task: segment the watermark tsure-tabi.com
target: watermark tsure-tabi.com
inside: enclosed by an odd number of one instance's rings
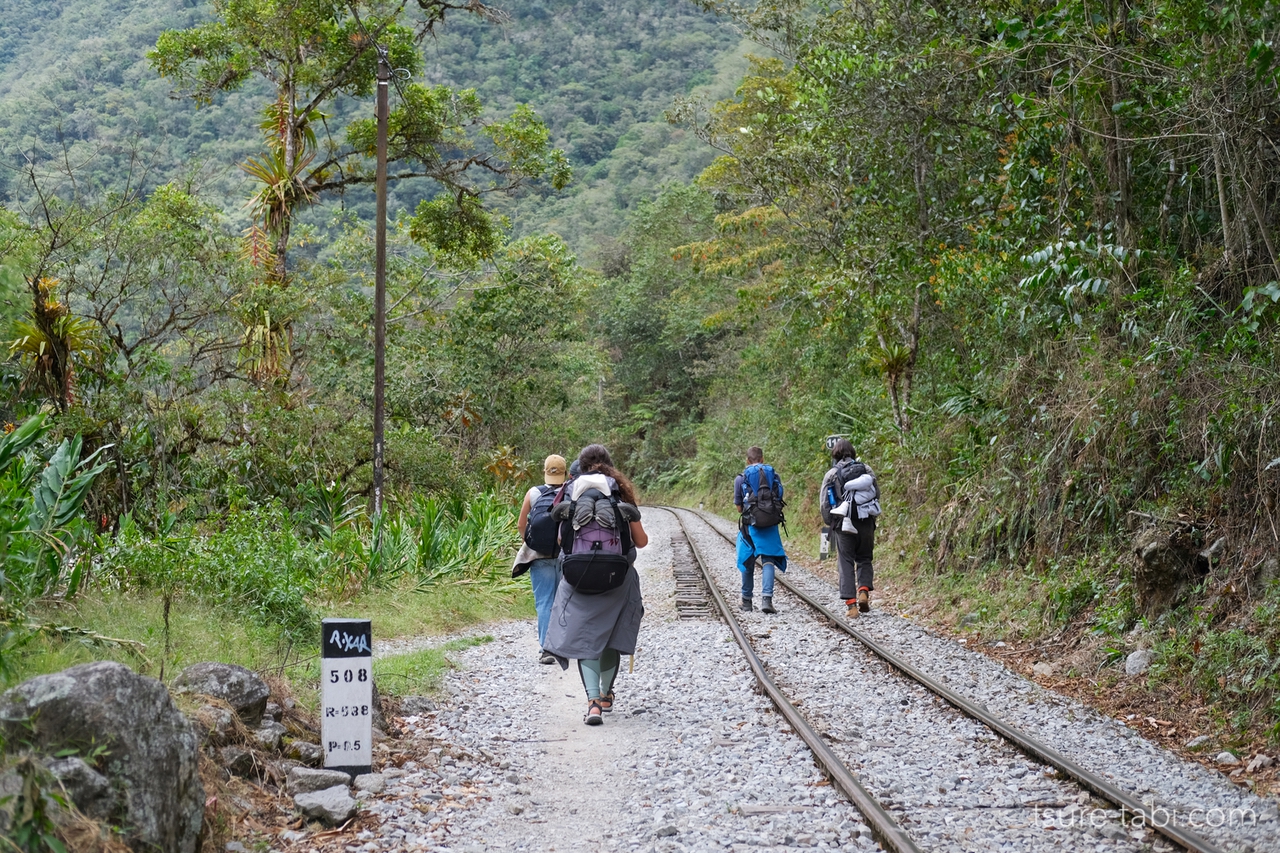
[[[1121,806],[1118,812],[1114,809],[1068,806],[1060,809],[1036,807],[1034,824],[1046,829],[1093,828],[1099,829],[1117,820],[1127,827],[1134,829],[1175,827],[1193,829],[1254,826],[1258,823],[1258,817],[1252,809],[1215,807],[1203,808],[1177,808],[1146,803],[1142,809],[1136,811]]]

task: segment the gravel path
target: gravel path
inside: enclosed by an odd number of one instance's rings
[[[676,620],[671,539],[679,530],[671,514],[651,509],[644,520],[652,541],[638,561],[647,608],[633,670],[619,675],[617,709],[600,728],[583,726],[584,694],[575,670],[537,664],[533,622],[504,624],[491,631],[496,641],[454,655],[461,667],[446,680],[449,696],[437,712],[403,720],[409,736],[439,740],[431,762],[409,763],[366,807],[383,822],[346,850],[686,850],[877,849],[860,815],[825,782],[802,743],[760,695],[726,627],[713,620]],[[886,800],[924,850],[1163,850],[1172,848],[1148,830],[1120,823],[1119,816],[875,661],[858,644],[816,624],[797,600],[778,589],[779,615],[746,614],[745,626],[778,679],[874,794]],[[1222,827],[1194,827],[1228,850],[1280,851],[1274,801],[1262,801],[1201,766],[1180,761],[1091,709],[1043,690],[975,652],[927,633],[904,619],[874,612],[857,625],[934,675],[1093,769],[1110,769],[1117,784],[1180,804],[1179,819],[1212,824],[1222,808]],[[717,563],[721,588],[732,594],[737,578],[730,546],[709,535],[699,540],[700,551]],[[821,599],[836,601],[834,588],[796,569],[787,576]],[[380,648],[380,653],[408,650],[418,644],[403,643]],[[1252,818],[1230,819],[1231,808],[1252,810]]]
[[[721,622],[676,620],[670,537],[679,530],[669,513],[647,511],[645,524],[652,541],[637,560],[647,608],[632,672],[626,657],[616,685],[616,709],[599,728],[584,726],[585,697],[576,670],[536,664],[536,633],[531,623],[514,623],[491,631],[496,641],[456,655],[461,668],[446,681],[451,698],[435,713],[403,720],[409,735],[433,738],[454,746],[433,769],[412,764],[366,807],[383,818],[382,828],[348,850],[577,850],[782,850],[798,846],[850,850],[877,849],[860,815],[826,782],[797,735],[779,729],[781,718],[753,688],[755,684],[726,627]]]

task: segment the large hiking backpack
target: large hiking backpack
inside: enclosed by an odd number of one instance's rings
[[[785,503],[779,495],[781,484],[775,471],[768,465],[759,464],[748,466],[743,473],[743,504],[742,519],[744,525],[761,528],[774,526],[785,523],[784,508]]]
[[[559,522],[551,516],[551,512],[555,503],[559,486],[543,485],[538,487],[539,495],[532,503],[527,517],[524,541],[530,549],[540,554],[550,557],[556,556],[559,549],[558,537],[559,533]]]
[[[850,502],[855,512],[850,516],[860,519],[881,515],[881,508],[879,503],[880,493],[874,473],[864,463],[851,459],[845,459],[837,463],[834,481],[837,503]]]
[[[606,592],[621,587],[629,570],[632,545],[629,521],[640,519],[636,507],[618,501],[616,485],[610,482],[610,494],[606,495],[598,489],[589,488],[575,500],[560,503],[553,512],[560,521],[560,539],[563,555],[561,567],[564,579],[575,591],[590,595]]]

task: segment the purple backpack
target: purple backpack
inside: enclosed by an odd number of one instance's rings
[[[567,510],[559,510],[562,517],[560,537],[563,554],[562,567],[563,577],[574,590],[586,594],[597,594],[621,587],[630,568],[631,538],[628,521],[617,497],[616,484],[610,481],[610,495],[605,495],[597,489],[588,489],[575,500],[569,502]]]

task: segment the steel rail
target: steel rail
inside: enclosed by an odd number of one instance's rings
[[[836,627],[847,633],[891,666],[945,700],[955,708],[998,734],[1033,758],[1058,770],[1086,789],[1135,816],[1141,816],[1143,824],[1194,853],[1224,853],[1222,849],[1198,835],[1173,825],[1170,820],[1161,825],[1154,820],[1157,811],[1163,811],[1166,816],[1175,813],[1171,807],[1153,800],[1149,803],[1143,803],[1029,734],[991,714],[986,707],[959,694],[935,680],[858,630],[779,574],[776,579],[791,593],[822,615]],[[697,510],[684,510],[694,514],[730,544],[734,544],[733,540]]]
[[[788,723],[809,747],[820,765],[832,779],[833,784],[843,792],[868,822],[875,837],[884,845],[897,853],[922,853],[919,847],[831,749],[825,741],[789,701],[766,671],[712,577],[702,556],[676,508],[663,507],[675,517],[704,576],[710,593],[736,640],[743,651],[750,667],[758,682]]]

